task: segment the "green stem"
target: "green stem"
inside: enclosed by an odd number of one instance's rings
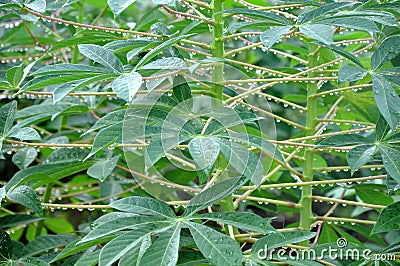
[[[81,0],[77,3],[78,5],[79,14],[78,17],[78,23],[83,23],[84,13],[84,4],[85,0]],[[77,46],[75,46],[73,50],[72,60],[72,64],[77,64],[79,61],[79,51]],[[83,29],[81,27],[77,27],[75,34],[76,33],[78,32]]]
[[[229,196],[222,200],[221,199],[220,205],[221,211],[226,212],[233,212],[235,211],[235,207],[234,205],[232,196]],[[233,227],[233,233],[236,235],[240,233],[238,229],[239,228]],[[230,234],[229,233],[228,225],[225,225],[224,227],[226,234]]]
[[[308,83],[307,88],[307,102],[306,125],[306,136],[311,136],[315,135],[315,127],[318,121],[317,118],[317,99],[311,96],[317,93],[318,88],[316,82],[314,83]],[[302,186],[302,193],[300,203],[301,207],[300,212],[300,228],[303,230],[309,231],[313,220],[312,209],[312,186]],[[304,182],[309,182],[313,181],[314,171],[314,150],[311,148],[306,148],[305,153],[305,157],[303,179]],[[308,60],[309,64],[308,68],[312,68],[318,65],[316,52],[319,46],[315,44],[310,44],[309,49],[309,55]],[[313,145],[315,144],[315,140],[311,139],[307,139],[306,143]],[[308,73],[308,77],[312,78],[317,75],[313,72]],[[301,245],[309,246],[309,241],[303,241]]]
[[[54,183],[48,183],[43,197],[43,201],[41,202],[47,203],[49,202],[52,192],[52,190]],[[40,220],[42,221],[39,221],[35,232],[35,237],[39,236],[40,235],[44,225],[44,220]]]
[[[58,130],[58,132],[62,132],[62,130],[66,127],[68,119],[68,116],[62,116],[60,122]]]
[[[224,0],[213,0],[213,18],[214,24],[213,31],[212,54],[213,59],[224,59],[224,42],[223,29],[224,25],[223,10],[223,4]],[[223,82],[224,84],[223,69],[224,65],[223,62],[215,62],[212,77],[212,90],[214,93],[216,98],[222,100],[223,92]]]
[[[95,18],[91,24],[92,25],[96,25],[99,20],[105,13],[108,9],[108,3],[101,11],[97,17]]]
[[[213,10],[213,19],[214,23],[213,30],[212,55],[213,59],[224,59],[224,42],[223,29],[224,25],[223,10],[223,4],[224,0],[214,0],[212,8]],[[223,96],[224,78],[224,66],[223,62],[215,62],[212,77],[212,85],[211,89],[217,99],[222,100]],[[235,211],[235,205],[234,207],[232,196],[229,196],[220,202],[221,211],[227,212],[231,212]],[[233,228],[234,235],[239,233],[237,228]],[[229,233],[227,226],[225,228],[227,233]]]

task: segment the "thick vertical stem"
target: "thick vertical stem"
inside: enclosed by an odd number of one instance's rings
[[[48,184],[47,184],[45,192],[43,197],[43,201],[44,203],[48,203],[50,199],[52,192],[52,190],[54,183],[50,183]],[[40,220],[42,221],[39,221],[35,232],[35,237],[40,236],[44,225],[44,220]]]
[[[224,52],[223,29],[224,25],[223,10],[223,4],[224,0],[213,0],[213,20],[215,24],[213,27],[212,55],[214,59],[224,59]],[[223,83],[224,79],[223,72],[223,62],[215,62],[212,77],[212,89],[214,94],[216,98],[222,100],[223,90]]]
[[[223,10],[223,4],[224,0],[213,0],[213,19],[214,23],[213,30],[212,55],[214,59],[224,59],[224,48],[223,29],[224,25]],[[224,75],[223,62],[218,62],[218,61],[214,63],[214,67],[212,75],[212,90],[214,94],[216,99],[222,100],[223,96],[223,89]],[[227,212],[231,212],[235,210],[235,209],[231,195],[220,202],[221,210]],[[235,234],[239,233],[236,227],[233,230]]]
[[[317,93],[318,88],[316,83],[308,83],[307,88],[307,102],[306,125],[306,136],[311,136],[315,135],[315,129],[317,122],[317,98],[312,96]],[[300,204],[301,204],[300,219],[300,228],[303,230],[309,231],[311,226],[312,220],[312,186],[303,186]],[[304,174],[303,181],[308,182],[313,180],[314,170],[314,151],[310,148],[306,148],[305,155],[304,170]],[[309,50],[308,67],[311,68],[317,66],[317,52],[318,46],[315,44],[310,44]],[[311,140],[307,140],[307,144],[315,144],[315,140],[309,139]],[[312,72],[308,74],[308,77],[315,77],[315,73]],[[302,244],[307,246],[309,245],[308,241],[304,241]]]
[[[81,0],[77,3],[79,8],[78,23],[83,23],[84,13],[84,4],[85,0]],[[77,64],[79,60],[79,51],[77,46],[76,45],[73,49],[72,61],[70,61],[74,64]],[[76,29],[76,33],[83,29],[80,26]]]

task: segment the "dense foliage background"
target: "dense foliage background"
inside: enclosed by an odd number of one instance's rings
[[[304,265],[397,265],[400,260],[400,207],[398,190],[400,182],[400,136],[398,129],[400,114],[400,55],[400,2],[367,0],[354,1],[238,0],[147,0],[0,0],[0,87],[2,91],[0,105],[1,172],[0,185],[0,265],[271,265],[275,264]],[[329,248],[356,251],[371,250],[370,257],[333,257],[321,251]],[[291,250],[306,250],[322,256],[295,259],[287,257]],[[263,250],[276,250],[267,256]]]

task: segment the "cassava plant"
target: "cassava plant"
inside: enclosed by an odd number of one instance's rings
[[[398,189],[400,185],[400,99],[398,95],[400,83],[400,6],[397,0],[324,1],[302,0],[125,0],[0,0],[0,55],[1,67],[0,142],[2,175],[0,179],[0,265],[144,265],[211,265],[222,266],[251,265],[396,265],[400,262],[400,205]]]

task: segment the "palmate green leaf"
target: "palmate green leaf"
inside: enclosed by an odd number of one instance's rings
[[[0,223],[2,228],[9,228],[14,227],[20,225],[25,225],[36,222],[42,220],[43,220],[43,218],[31,215],[19,214],[14,214],[12,215],[11,215],[0,217]]]
[[[32,241],[26,245],[26,246],[28,253],[24,255],[26,256],[25,257],[33,256],[61,246],[64,246],[75,240],[76,240],[76,236],[75,236],[71,234],[60,234],[58,235],[42,235],[37,237]]]
[[[84,253],[74,265],[75,266],[93,266],[97,264],[99,257],[100,251],[102,250],[97,249],[97,250],[90,252]]]
[[[39,197],[37,195],[31,187],[23,185],[21,185],[7,193],[7,198],[15,202],[32,210],[42,216],[43,215],[43,211]]]
[[[392,130],[396,130],[398,123],[398,119],[397,115],[400,111],[400,98],[397,93],[394,89],[389,82],[387,82],[384,78],[374,75],[373,74],[372,78],[374,97],[375,101],[380,112],[387,122]]]
[[[6,191],[10,191],[14,189],[18,186],[28,183],[33,183],[32,187],[36,188],[44,184],[49,183],[85,170],[91,166],[95,161],[89,161],[83,162],[81,161],[65,162],[44,164],[33,166],[22,170],[18,172],[9,180],[5,186],[6,187]]]
[[[128,61],[132,60],[133,58],[137,56],[141,53],[145,51],[150,50],[162,44],[162,42],[159,42],[155,41],[142,46],[137,47],[133,46],[135,48],[133,49],[132,49],[128,52],[126,57]]]
[[[319,238],[318,243],[321,244],[330,243],[336,241],[338,237],[336,232],[333,228],[333,225],[332,225],[325,223],[322,225],[322,229]]]
[[[116,77],[115,74],[101,74],[96,76],[89,78],[79,80],[61,84],[61,85],[54,89],[53,94],[53,103],[56,103],[64,99],[68,94],[72,92],[83,88],[91,84],[108,80]]]
[[[396,132],[398,133],[393,134],[388,137],[387,138],[383,143],[388,144],[393,144],[395,145],[400,143],[400,132]]]
[[[195,137],[189,142],[188,146],[189,152],[193,159],[196,166],[197,170],[204,170],[210,174],[212,168],[219,155],[220,151],[220,146],[213,138],[205,137]]]
[[[400,184],[400,147],[396,145],[390,144],[382,144],[378,146],[380,151],[385,169],[390,176]]]
[[[203,113],[198,113],[198,115],[203,115],[210,116],[216,119],[210,123],[207,128],[204,134],[207,135],[215,135],[225,137],[229,136],[221,134],[227,130],[227,129],[232,128],[236,126],[243,127],[246,125],[256,125],[261,118],[252,112],[240,111],[234,111],[224,106],[217,106],[210,109],[206,109]]]
[[[10,102],[4,105],[0,108],[0,149],[1,151],[3,141],[4,139],[8,134],[11,128],[14,121],[17,106],[17,102],[15,101]]]
[[[140,263],[143,256],[146,251],[150,246],[152,244],[151,239],[151,237],[148,233],[147,236],[143,239],[141,243],[127,252],[126,254],[121,257],[118,264],[119,266],[132,265],[140,266]]]
[[[332,27],[327,25],[319,24],[311,24],[309,25],[304,25],[299,27],[299,31],[305,35],[313,39],[321,42],[328,45],[332,43],[334,31]]]
[[[297,243],[302,241],[310,239],[315,236],[315,232],[294,231],[290,231],[292,232],[286,232],[270,234],[261,238],[253,245],[251,253],[254,254],[258,254],[259,250],[265,250],[265,246],[269,250],[275,249],[284,246],[284,245]]]
[[[181,58],[175,57],[167,57],[165,58],[159,59],[151,62],[141,67],[142,70],[152,69],[161,70],[167,70],[171,71],[178,70],[187,70],[188,68],[185,62]]]
[[[178,76],[174,78],[173,85],[173,91],[172,96],[176,99],[178,103],[180,103],[184,102],[192,98],[192,95],[190,87],[184,77],[180,75],[178,75]],[[189,106],[193,103],[190,101],[188,101],[189,105]]]
[[[115,236],[112,236],[108,237],[100,238],[80,244],[77,243],[81,240],[77,239],[69,243],[57,254],[57,256],[50,261],[51,263],[55,262],[72,255],[76,254],[89,248],[105,242],[107,242],[115,238]]]
[[[29,257],[25,258],[19,259],[18,260],[13,262],[12,266],[17,266],[21,265],[28,266],[50,266],[47,262],[41,259],[34,257]]]
[[[378,190],[367,187],[357,187],[356,185],[355,189],[357,196],[364,202],[370,204],[375,204],[379,205],[386,206],[394,202],[391,196],[385,193],[378,191]]]
[[[346,158],[351,170],[351,175],[353,175],[359,168],[372,160],[378,148],[374,145],[359,145],[350,150],[346,155]]]
[[[368,6],[368,9],[386,10],[393,10],[391,9],[399,10],[400,8],[400,3],[398,2],[390,2],[392,3],[387,2],[389,3],[377,4],[373,4],[375,5]]]
[[[396,36],[391,36],[385,39],[381,44],[376,50],[372,56],[371,61],[371,67],[374,71],[375,70],[382,66],[400,54],[400,35],[394,35]]]
[[[94,154],[108,146],[122,143],[122,135],[123,129],[129,131],[130,136],[137,138],[142,138],[145,131],[144,129],[144,125],[146,118],[140,115],[146,114],[146,110],[144,110],[144,113],[139,112],[138,114],[131,112],[127,113],[125,109],[114,111],[108,114],[98,121],[96,123],[93,127],[88,130],[85,134],[87,134],[98,130],[99,131],[95,136],[91,152],[87,157],[88,158],[94,155]]]
[[[388,26],[397,26],[396,18],[395,17],[392,13],[383,11],[378,11],[380,12],[374,11],[360,11],[352,10],[354,11],[349,11],[339,12],[333,16],[336,17],[340,18],[345,17],[351,17],[349,18],[358,17],[364,17],[370,20],[383,25]]]
[[[99,75],[95,73],[90,73],[86,72],[88,73],[82,73],[71,75],[50,75],[40,76],[35,78],[24,84],[22,88],[19,90],[17,94],[23,93],[24,92],[28,90],[32,90],[49,86],[63,84],[69,82],[83,80]]]
[[[350,53],[343,49],[333,44],[328,44],[330,45],[321,42],[317,42],[318,45],[325,47],[331,50],[347,59],[351,61],[357,65],[364,69],[365,68],[364,66],[358,58],[351,53]]]
[[[159,87],[160,84],[164,82],[164,81],[168,79],[168,77],[164,77],[166,76],[159,78],[155,79],[151,79],[146,81],[146,87],[149,92],[151,92],[155,89]],[[168,70],[164,70],[166,71],[161,71],[156,73],[156,74],[151,75],[151,77],[155,77],[159,75],[162,75],[168,73]]]
[[[191,199],[184,213],[184,216],[189,216],[200,210],[201,210],[223,199],[232,193],[244,184],[245,179],[242,177],[233,177],[215,184],[211,187],[201,192],[197,195]]]
[[[9,83],[15,88],[19,86],[22,80],[23,76],[23,72],[24,68],[23,69],[23,64],[18,65],[20,66],[15,66],[6,71],[6,78]]]
[[[65,220],[61,220],[58,218],[47,218],[44,220],[44,224],[48,230],[49,229],[52,233],[53,232],[57,234],[63,234],[76,232],[75,231],[74,227],[69,221]]]
[[[81,54],[94,61],[108,68],[114,72],[115,73],[119,74],[123,74],[124,72],[123,66],[121,61],[109,50],[100,46],[92,44],[79,44],[78,48]]]
[[[363,26],[365,30],[368,28],[374,28],[373,23],[376,29],[378,29],[375,23],[378,23],[383,25],[392,26],[396,26],[396,20],[392,13],[387,12],[365,11],[344,11],[342,12],[338,12],[336,13],[316,21],[318,22],[325,21],[323,22],[335,20],[339,27],[341,23],[344,23],[351,27],[355,29],[359,29],[363,30]],[[373,24],[367,24],[368,26],[360,24],[359,26],[357,22],[366,21],[364,20],[368,20]],[[345,25],[341,25],[345,27]]]
[[[373,21],[368,18],[360,17],[352,16],[354,17],[342,17],[333,16],[321,19],[320,20],[319,18],[318,23],[328,24],[329,25],[340,26],[340,27],[353,29],[365,31],[370,32],[377,32],[380,30],[377,26]]]
[[[25,5],[25,6],[37,12],[42,13],[46,11],[46,1],[44,0],[34,0],[26,4]]]
[[[83,149],[77,148],[60,148],[51,153],[51,155],[47,158],[48,163],[54,163],[59,162],[57,163],[66,162],[82,161],[88,153],[88,151]]]
[[[383,140],[390,130],[390,127],[386,121],[383,117],[384,116],[380,116],[377,122],[375,131],[376,135],[376,140],[379,142]]]
[[[147,197],[132,196],[132,197],[124,198],[111,203],[110,206],[118,210],[126,212],[134,213],[139,215],[156,216],[164,216],[167,218],[172,218],[176,217],[175,214],[169,206],[165,203],[159,200]]]
[[[207,226],[200,224],[190,222],[186,223],[198,248],[204,256],[206,258],[215,264],[219,266],[237,266],[242,265],[242,252],[238,243],[234,240],[228,236],[221,233]]]
[[[396,191],[400,189],[400,183],[399,183],[395,180],[389,175],[387,175],[385,182],[385,183],[387,187],[388,194],[391,195]]]
[[[119,77],[115,79],[111,86],[113,91],[117,94],[118,97],[126,101],[126,102],[130,102],[133,99],[137,92],[140,88],[142,84],[142,76],[138,73],[134,71],[133,71],[128,74],[123,74],[119,76]]]
[[[28,148],[28,147],[18,151],[13,155],[12,160],[13,163],[18,166],[19,169],[24,169],[28,167],[35,159],[37,156],[37,152],[35,148]]]
[[[150,31],[155,34],[159,35],[168,36],[172,34],[171,30],[169,29],[167,25],[161,22],[157,22],[153,24],[152,24],[150,28]]]
[[[41,136],[39,134],[35,129],[28,127],[20,128],[18,124],[12,128],[8,134],[7,137],[16,138],[20,140],[41,140]]]
[[[352,134],[340,134],[342,135],[337,135],[325,138],[325,139],[318,143],[315,149],[326,147],[337,146],[349,146],[359,144],[372,144],[373,140],[370,139],[360,135]]]
[[[49,99],[42,102],[41,104],[29,106],[19,110],[15,117],[15,119],[24,120],[17,124],[22,128],[21,124],[22,125],[26,126],[32,123],[35,123],[36,119],[40,120],[41,119],[48,118],[55,114],[63,111],[72,106],[78,105],[77,103],[72,101],[70,102],[61,102],[57,104],[53,104]],[[34,119],[31,122],[28,118]],[[26,121],[30,121],[27,124]]]
[[[157,239],[146,251],[140,261],[141,265],[168,266],[175,266],[178,259],[178,254],[181,228],[181,224],[177,223],[169,229],[161,233]]]
[[[3,261],[7,260],[12,258],[12,254],[13,244],[11,239],[8,233],[2,229],[0,227],[0,262]]]
[[[273,144],[264,138],[262,137],[249,134],[237,133],[229,133],[229,137],[235,141],[249,145],[258,148],[268,155],[269,157],[274,158],[282,163],[285,163],[285,160],[282,155],[278,148]]]
[[[32,75],[42,75],[63,74],[70,74],[85,73],[89,73],[106,74],[110,72],[106,70],[108,69],[97,67],[80,64],[56,64],[52,65],[48,65],[41,68],[32,73]]]
[[[154,118],[152,115],[165,115],[159,112],[152,114],[150,109],[143,108],[141,109],[131,109],[127,112],[125,109],[114,111],[108,114],[101,119],[91,128],[84,134],[87,134],[99,130],[95,137],[91,153],[86,157],[88,158],[92,156],[97,152],[113,144],[118,144],[122,143],[122,133],[124,129],[125,134],[129,134],[130,139],[148,137],[155,137],[159,136],[160,130],[161,128],[146,126],[146,123],[151,122],[149,117]],[[158,152],[157,148],[154,152]]]
[[[270,24],[265,22],[266,21],[255,21],[253,22],[240,22],[233,24],[229,25],[228,29],[227,30],[228,32],[232,32],[237,31],[241,29],[253,29],[263,31],[264,31],[270,28]]]
[[[107,266],[111,265],[120,258],[127,253],[132,249],[136,247],[145,239],[149,237],[150,233],[142,230],[138,231],[133,230],[133,231],[128,232],[119,236],[115,238],[109,242],[101,249],[99,257],[99,266]]]
[[[356,115],[357,113],[363,119],[370,122],[376,122],[380,115],[371,91],[361,92],[348,91],[343,93],[345,98],[345,102],[351,106],[350,110],[354,111]]]
[[[350,66],[348,65],[344,65],[339,69],[338,76],[340,82],[350,82],[359,80],[364,78],[368,73],[368,72],[364,70],[357,67]]]
[[[145,160],[146,169],[148,169],[154,165],[156,163],[163,157],[172,149],[174,148],[181,143],[186,141],[192,138],[192,136],[182,136],[178,137],[165,137],[162,139],[158,140],[154,140],[146,147]],[[163,134],[165,134],[164,131]]]
[[[276,43],[285,35],[292,29],[292,26],[282,26],[270,29],[269,29],[261,34],[260,37],[260,39],[263,44],[265,48],[269,49]]]
[[[193,250],[183,250],[179,252],[179,256],[178,261],[176,265],[179,266],[192,266],[205,265],[209,264],[209,261],[205,259],[201,252]]]
[[[85,160],[91,157],[99,151],[105,148],[114,144],[114,145],[122,143],[122,136],[123,122],[122,120],[116,124],[106,127],[101,130],[96,134],[91,151],[85,159]]]
[[[297,23],[302,24],[309,21],[312,21],[324,15],[340,10],[348,9],[352,7],[357,3],[354,2],[338,2],[334,3],[331,3],[325,4],[313,10],[300,14]]]
[[[129,217],[123,217],[105,222],[101,224],[96,227],[85,236],[79,243],[79,244],[94,240],[99,238],[113,235],[114,237],[119,231],[126,230],[131,230],[154,231],[163,228],[167,227],[175,221],[165,219],[165,217],[153,216],[131,216]]]
[[[9,82],[5,81],[0,81],[0,91],[10,90],[14,88],[13,87]]]
[[[115,195],[119,195],[123,193],[124,191],[121,182],[118,181],[114,178],[110,178],[110,180],[108,180],[104,181],[99,184],[100,188],[100,197],[103,198],[108,198],[104,201],[107,203],[111,202],[114,199],[107,199]]]
[[[383,77],[390,82],[395,85],[400,86],[400,67],[394,67],[390,68],[387,68],[379,71],[378,74],[379,75]],[[393,60],[395,60],[394,58]]]
[[[276,232],[275,228],[270,225],[272,219],[263,218],[253,213],[249,212],[216,212],[214,213],[208,213],[197,215],[190,218],[193,219],[201,219],[213,221],[234,226],[248,232],[271,233]]]
[[[241,8],[235,8],[227,10],[223,11],[226,13],[235,14],[246,15],[250,17],[259,18],[267,20],[265,23],[268,23],[272,25],[292,25],[292,23],[288,20],[282,16],[280,16],[270,12],[260,11],[255,10],[251,9]]]
[[[154,42],[153,40],[139,39],[130,39],[126,40],[118,40],[110,42],[109,42],[102,47],[112,50],[114,52],[127,52],[131,50],[136,48],[145,47],[146,45],[154,43]],[[159,44],[161,42],[156,42],[155,43]]]
[[[259,157],[250,151],[246,148],[236,143],[220,138],[214,138],[220,146],[221,152],[228,161],[230,166],[234,168],[239,174],[249,179],[257,186],[261,185],[261,182],[264,177],[264,169]]]
[[[111,10],[114,14],[115,17],[122,13],[123,11],[136,1],[137,0],[108,0],[107,2]]]
[[[136,65],[134,70],[135,70],[139,69],[153,58],[158,55],[163,51],[170,47],[179,42],[183,39],[188,37],[188,35],[184,35],[186,36],[178,36],[170,39],[162,43],[153,49],[144,56]]]
[[[398,230],[400,229],[400,202],[396,202],[392,204],[383,209],[371,233],[372,234],[380,233]]]
[[[104,181],[112,172],[115,168],[120,157],[121,156],[117,155],[113,157],[108,159],[102,159],[98,161],[94,164],[88,168],[87,173],[88,175],[101,181]]]
[[[17,0],[10,1],[14,4],[5,3],[7,4],[0,4],[0,8],[4,9],[5,10],[10,10],[17,9],[23,7],[22,3],[18,0]],[[4,2],[3,0],[2,3]]]
[[[103,129],[116,124],[122,121],[123,121],[124,118],[126,114],[126,109],[122,109],[120,110],[116,110],[111,112],[107,114],[95,123],[85,134],[89,134],[89,133]]]

